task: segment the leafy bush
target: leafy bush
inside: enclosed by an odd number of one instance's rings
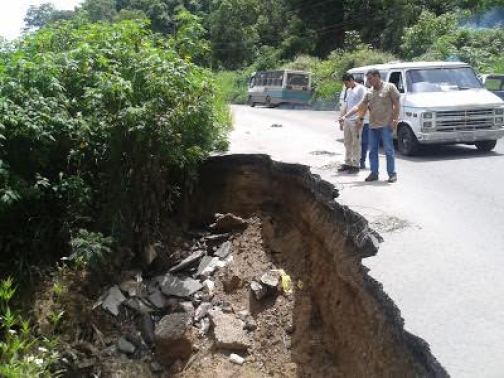
[[[31,258],[66,250],[73,230],[84,228],[112,236],[119,243],[140,251],[156,238],[162,219],[161,214],[170,209],[180,190],[191,178],[198,163],[212,150],[223,147],[230,120],[228,112],[209,72],[180,57],[174,47],[178,43],[152,34],[144,21],[125,21],[115,24],[83,24],[69,22],[46,28],[21,40],[15,48],[2,54],[0,68],[0,225],[0,248],[6,256],[17,256],[22,252],[31,251]],[[190,46],[183,43],[186,53]]]
[[[0,282],[0,376],[7,378],[30,377],[48,377],[57,375],[57,373],[50,371],[50,366],[55,362],[58,357],[58,353],[53,349],[58,340],[34,336],[29,322],[21,317],[19,314],[12,310],[9,304],[14,295],[16,290],[13,286],[13,281],[10,277]]]
[[[226,101],[231,103],[238,104],[246,104],[248,96],[247,92],[248,88],[248,80],[254,69],[250,68],[243,71],[221,71],[216,74],[216,79],[219,87]]]
[[[452,33],[457,29],[461,16],[460,14],[452,13],[448,13],[438,16],[428,11],[423,11],[420,16],[416,24],[406,29],[402,39],[401,50],[403,57],[410,59],[417,57],[427,52],[430,48],[434,41],[441,37]]]

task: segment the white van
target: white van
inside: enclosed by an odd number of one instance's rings
[[[504,101],[494,94],[484,88],[471,66],[465,63],[453,62],[412,62],[408,63],[393,63],[355,68],[348,71],[356,78],[366,79],[366,72],[373,67],[379,70],[382,80],[394,83],[401,94],[401,107],[400,120],[397,130],[398,151],[405,155],[412,155],[417,151],[420,144],[455,144],[459,143],[475,145],[481,151],[490,151],[495,147],[496,141],[504,135]]]

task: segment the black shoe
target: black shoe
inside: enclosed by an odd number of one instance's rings
[[[351,167],[348,169],[348,173],[351,174],[355,174],[359,173],[360,169],[357,167]]]
[[[371,173],[365,180],[366,182],[377,181],[378,179],[378,175],[377,175],[373,173]]]
[[[349,170],[351,167],[350,166],[346,164],[342,164],[337,170],[339,172],[343,172]]]
[[[397,180],[397,174],[395,173],[391,175],[390,174],[388,181],[390,183],[395,183]]]

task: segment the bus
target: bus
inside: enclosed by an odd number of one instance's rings
[[[285,103],[307,105],[311,96],[311,76],[310,72],[289,70],[280,70],[276,71],[268,71],[254,72],[249,79],[248,96],[248,104],[253,107],[257,104],[263,104],[270,107]]]

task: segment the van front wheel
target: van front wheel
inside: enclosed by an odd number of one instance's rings
[[[252,96],[249,96],[247,102],[250,107],[255,107],[255,102],[253,100]]]
[[[475,144],[478,150],[486,152],[488,152],[494,149],[496,145],[497,141],[495,140],[486,140],[484,141],[479,141],[475,142]]]
[[[403,125],[399,127],[397,135],[398,143],[398,149],[401,154],[406,156],[410,156],[415,154],[418,150],[419,146],[418,141],[416,137],[408,126]]]

